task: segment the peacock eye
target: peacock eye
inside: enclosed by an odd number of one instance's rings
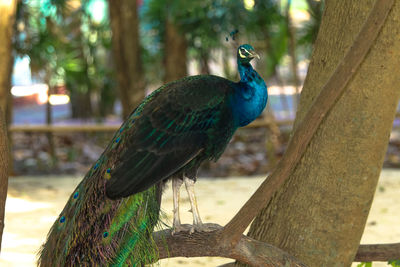
[[[246,58],[248,53],[246,49],[242,48],[239,49],[239,54],[241,58]]]

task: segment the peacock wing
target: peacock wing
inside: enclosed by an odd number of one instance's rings
[[[168,84],[160,89],[144,101],[132,115],[130,119],[133,123],[126,133],[124,146],[119,159],[112,171],[111,178],[106,184],[106,193],[108,197],[114,199],[131,195],[144,190],[175,173],[203,151],[208,140],[210,131],[217,124],[222,113],[227,112],[226,103],[226,97],[229,90],[229,81],[215,76],[195,76]]]

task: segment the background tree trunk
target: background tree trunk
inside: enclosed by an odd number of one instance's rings
[[[187,76],[187,63],[186,65],[187,57],[187,45],[185,37],[180,33],[178,31],[177,27],[173,23],[170,18],[166,19],[165,29],[164,58],[165,70],[164,83],[170,82],[178,79]]]
[[[286,9],[286,19],[288,39],[288,53],[290,57],[290,67],[292,74],[292,82],[295,88],[296,96],[294,99],[293,106],[294,104],[293,110],[296,111],[298,106],[299,101],[300,87],[300,79],[298,74],[296,46],[296,30],[294,26],[293,27],[293,23],[290,12],[291,2],[292,1],[288,1]]]
[[[1,61],[0,68],[0,108],[2,109],[3,113],[7,115],[7,120],[9,120],[11,115],[8,107],[10,98],[11,80],[11,76],[13,66],[12,47],[12,39],[13,25],[15,20],[15,16],[16,8],[17,1],[13,0],[0,0],[0,57]]]
[[[202,48],[200,54],[200,70],[201,74],[210,74],[209,61],[209,52],[211,51],[206,51],[206,50]]]
[[[8,142],[6,131],[5,120],[4,114],[10,109],[8,107],[10,98],[11,78],[10,76],[12,72],[11,70],[13,66],[12,57],[12,33],[15,17],[16,5],[16,1],[0,0],[0,58],[2,62],[0,65],[0,251],[4,224],[5,203],[7,194],[9,168],[8,163],[9,159]]]
[[[13,27],[15,19],[17,1],[13,0],[0,0],[0,57],[1,61],[0,68],[0,251],[1,249],[2,235],[3,233],[4,225],[5,203],[7,195],[8,181],[10,156],[8,148],[8,141],[5,121],[11,122],[11,102],[12,100],[10,92],[11,86],[11,77],[13,65],[12,48],[12,41]]]
[[[47,94],[48,98],[46,105],[46,124],[50,127],[53,123],[53,118],[52,105],[51,105],[49,100],[52,93],[53,94],[54,93],[54,89],[50,84],[49,80],[47,78],[46,83],[48,86],[48,90]],[[54,136],[51,131],[46,133],[49,147],[49,153],[51,157],[52,166],[53,168],[56,163],[57,165],[56,149],[55,147]]]
[[[251,227],[249,236],[273,244],[299,259],[309,266],[350,266],[357,250],[369,211],[382,165],[400,93],[397,87],[400,82],[400,76],[394,71],[400,64],[400,2],[395,3],[379,36],[357,72],[349,83],[349,87],[330,113],[326,117],[293,174],[270,202],[256,218]],[[295,123],[295,128],[299,125],[312,103],[343,57],[359,32],[375,1],[331,1],[326,1],[326,8],[301,97],[300,104]]]
[[[142,100],[145,95],[145,83],[141,59],[141,52],[139,36],[139,21],[137,7],[137,1],[127,0],[109,0],[110,17],[112,33],[112,40],[115,66],[121,103],[123,110],[123,116],[125,119]]]
[[[93,115],[93,111],[91,101],[90,93],[91,89],[85,86],[87,90],[85,91],[81,91],[81,88],[76,88],[76,84],[68,82],[68,79],[66,83],[70,90],[71,106],[71,113],[72,118],[88,119],[92,117]]]

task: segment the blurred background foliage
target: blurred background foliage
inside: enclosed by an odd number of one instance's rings
[[[101,117],[113,111],[113,107],[116,97],[114,90],[115,84],[113,76],[113,70],[110,66],[111,33],[107,17],[99,20],[94,18],[90,7],[92,6],[90,1],[81,1],[42,0],[38,1],[25,1],[19,2],[17,13],[14,45],[17,56],[29,56],[32,75],[42,82],[48,84],[50,88],[59,85],[65,85],[71,97],[72,118],[88,118],[94,115]],[[93,106],[94,101],[97,100],[97,105]]]
[[[262,126],[255,129],[240,129],[217,165],[204,166],[202,175],[214,176],[249,175],[266,172],[275,166],[285,149],[299,100],[300,90],[305,77],[313,45],[318,33],[324,6],[324,0],[204,0],[200,1],[168,0],[19,0],[14,30],[13,55],[15,61],[28,60],[33,84],[42,84],[45,91],[43,101],[25,103],[14,94],[13,124],[77,124],[84,127],[88,123],[101,122],[108,126],[118,127],[145,95],[165,83],[188,75],[211,74],[222,76],[235,81],[239,79],[236,67],[236,51],[238,44],[251,43],[262,58],[252,63],[269,86],[269,101],[261,122]],[[12,133],[14,169],[16,173],[38,173],[60,171],[85,172],[87,168],[99,155],[110,139],[111,130],[76,131],[72,133],[59,133],[33,134],[27,129]],[[390,142],[384,166],[400,167],[400,143]],[[67,102],[51,104],[51,95],[60,94],[69,97]],[[20,91],[28,88],[21,86]]]
[[[275,164],[284,150],[289,137],[290,121],[294,118],[298,100],[299,91],[307,69],[308,61],[320,25],[324,0],[210,0],[194,1],[170,0],[20,0],[18,5],[14,29],[13,56],[16,62],[27,59],[32,77],[32,83],[45,85],[44,100],[37,107],[20,105],[23,101],[14,95],[14,125],[43,123],[43,119],[31,119],[45,115],[45,124],[79,124],[93,122],[118,125],[134,109],[144,96],[164,83],[189,75],[204,74],[220,75],[237,82],[236,51],[238,44],[251,43],[262,58],[253,63],[270,88],[268,111],[263,116],[273,123],[255,130],[247,129],[239,131],[217,167],[212,164],[204,168],[209,175],[219,176],[264,173]],[[43,173],[70,170],[83,172],[98,156],[110,138],[109,133],[53,134],[49,132],[45,135],[23,131],[12,134],[15,173]],[[68,101],[61,105],[51,104],[51,96],[57,94],[68,96]],[[25,86],[20,90],[27,90]]]
[[[140,29],[141,64],[143,65],[141,76],[145,79],[148,91],[164,82],[167,70],[165,66],[166,58],[174,45],[173,41],[182,37],[185,47],[180,49],[174,65],[188,67],[191,62],[197,73],[214,73],[210,65],[222,63],[223,76],[237,80],[235,65],[231,63],[235,56],[234,48],[239,43],[247,42],[253,44],[257,50],[264,55],[258,64],[258,68],[266,80],[273,79],[277,74],[277,67],[285,63],[284,59],[288,54],[289,25],[287,17],[292,15],[286,10],[302,10],[308,13],[310,19],[295,26],[295,42],[299,44],[296,48],[301,59],[307,57],[317,34],[322,11],[323,1],[309,0],[305,1],[253,0],[238,1],[222,0],[187,1],[181,0],[172,1],[160,0],[138,0],[137,5],[139,17],[137,21]],[[49,84],[50,88],[64,84],[71,98],[71,114],[73,118],[90,118],[94,116],[101,119],[114,112],[114,105],[118,97],[117,82],[115,77],[112,50],[112,35],[108,10],[108,2],[103,0],[40,0],[30,1],[24,0],[19,2],[15,27],[16,32],[14,41],[15,55],[29,57],[32,74],[39,81]],[[167,41],[166,28],[170,24],[178,32],[178,37]],[[236,28],[240,31],[235,41],[226,42],[226,37]]]

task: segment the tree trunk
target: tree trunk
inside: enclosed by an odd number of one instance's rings
[[[83,33],[81,28],[82,22],[81,12],[76,12],[78,13],[68,11],[68,14],[64,15],[72,17],[68,22],[68,26],[71,30],[64,34],[68,35],[70,40],[77,40],[74,42],[70,42],[70,48],[76,53],[77,58],[82,65],[82,69],[77,73],[73,73],[67,72],[65,79],[66,85],[70,92],[71,102],[71,108],[72,118],[87,119],[94,117],[93,116],[92,93],[93,89],[88,73],[87,52],[85,53]],[[46,75],[45,79],[50,89],[52,86],[50,82],[54,70],[49,66],[46,71]],[[57,31],[54,24],[50,18],[47,18],[46,22],[51,32],[56,35]]]
[[[300,162],[289,179],[257,217],[250,228],[249,236],[275,245],[299,259],[309,266],[350,266],[357,250],[373,198],[383,161],[400,93],[397,87],[400,82],[400,76],[394,71],[400,64],[400,2],[396,1],[375,43],[347,86],[349,87],[332,110],[325,118]],[[300,104],[294,127],[298,126],[323,86],[342,59],[356,37],[368,15],[375,1],[331,1],[326,1],[326,8],[302,94]]]
[[[139,34],[139,21],[137,9],[137,1],[127,0],[109,0],[110,17],[112,33],[112,40],[115,65],[119,91],[123,112],[123,116],[125,119],[140,102],[141,102],[145,95],[145,83],[141,59],[141,52]]]
[[[269,109],[265,115],[266,116],[265,120],[269,122],[269,127],[267,127],[267,138],[265,146],[268,163],[268,167],[267,168],[268,172],[273,170],[276,166],[278,161],[278,152],[280,149],[282,145],[280,141],[281,132],[278,125],[274,114],[272,109]]]
[[[11,55],[8,66],[8,76],[7,74],[8,79],[6,82],[7,86],[8,84],[7,97],[8,97],[7,102],[6,109],[4,112],[5,118],[5,122],[6,126],[10,125],[12,123],[13,111],[13,97],[11,93],[12,81],[12,77],[14,60],[14,56],[12,55],[12,51],[10,51]]]
[[[201,74],[210,74],[209,61],[209,51],[205,51],[202,47],[200,54],[200,61],[201,71],[200,69]]]
[[[50,95],[54,93],[53,89],[50,85],[49,78],[48,80],[47,78],[46,83],[48,86],[48,93],[47,91],[48,99],[46,105],[46,123],[49,127],[53,124],[52,107],[49,100],[50,100]],[[52,167],[57,163],[57,159],[55,149],[54,134],[53,136],[52,132],[47,132],[46,134],[48,142],[49,148],[49,153],[51,157]]]
[[[170,82],[187,76],[187,63],[186,65],[187,57],[187,45],[185,37],[180,33],[178,31],[176,27],[171,20],[167,18],[165,26],[164,61],[165,66],[165,70],[164,83]]]
[[[290,64],[292,75],[292,81],[295,88],[296,95],[293,99],[293,107],[294,111],[296,111],[298,106],[300,95],[299,97],[300,91],[300,79],[298,75],[297,59],[296,46],[296,39],[295,28],[293,25],[290,12],[291,2],[292,1],[288,1],[286,9],[286,19],[288,38],[289,39],[288,54],[289,54],[291,59]]]
[[[5,204],[6,200],[8,183],[9,166],[8,165],[9,157],[7,143],[8,145],[7,133],[4,121],[4,114],[0,108],[0,252],[1,250],[1,244],[4,225]]]
[[[12,33],[16,10],[17,1],[13,0],[10,1],[0,0],[0,40],[2,41],[0,47],[0,58],[2,62],[0,65],[0,251],[4,224],[5,203],[7,194],[9,167],[9,162],[10,158],[9,155],[7,134],[6,130],[4,113],[6,114],[9,122],[11,119],[10,100],[11,76],[13,64],[12,55]]]
[[[70,100],[71,108],[71,113],[72,111],[71,117],[74,118],[87,119],[91,118],[93,114],[91,101],[90,92],[89,88],[86,89],[89,91],[81,91],[81,88],[76,88],[77,84],[76,85],[76,81],[72,82],[69,82],[67,77],[66,82],[67,86],[70,90],[70,94],[71,102]],[[86,86],[84,83],[82,86]]]
[[[0,57],[1,61],[0,68],[0,108],[9,120],[9,109],[8,107],[10,98],[11,78],[10,76],[12,72],[13,63],[12,58],[12,34],[15,17],[16,7],[17,1],[13,0],[9,1],[4,0],[0,0],[0,38],[1,42],[0,49]]]
[[[11,56],[10,61],[9,67],[8,80],[6,84],[8,84],[8,93],[7,91],[8,97],[7,104],[5,114],[5,123],[7,131],[8,143],[8,157],[9,155],[8,166],[9,173],[10,177],[15,175],[14,171],[13,152],[13,141],[11,132],[9,131],[9,127],[12,123],[13,113],[13,97],[11,93],[12,81],[13,66],[14,60],[14,56]],[[0,245],[1,248],[1,243]],[[0,241],[1,242],[1,238]]]

